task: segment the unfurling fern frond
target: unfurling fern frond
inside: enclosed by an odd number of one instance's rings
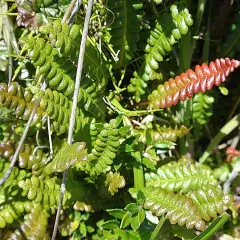
[[[168,192],[164,189],[160,187],[155,187],[151,186],[144,189],[142,191],[145,197],[144,208],[149,210],[157,216],[161,216],[165,214],[165,217],[169,220],[172,225],[177,223],[181,226],[186,224],[187,229],[195,227],[198,230],[205,230],[205,223],[202,218],[197,207],[192,200],[184,195],[175,194],[171,192]]]
[[[139,32],[141,28],[140,23],[138,18],[138,14],[137,10],[143,7],[139,0],[108,0],[108,6],[115,16],[114,22],[111,26],[111,37],[110,42],[113,46],[116,53],[119,51],[118,56],[119,60],[116,64],[123,68],[132,58],[134,53],[137,49],[136,43],[139,38]],[[138,6],[138,8],[136,9],[134,6]]]
[[[13,167],[13,169],[8,179],[6,180],[1,188],[3,191],[4,189],[5,196],[15,196],[21,192],[21,190],[18,186],[18,182],[27,178],[29,174],[24,170],[19,170],[19,168],[15,167]],[[10,167],[10,163],[8,162],[3,161],[5,160],[0,159],[0,177],[1,179],[9,168]],[[6,200],[8,199],[4,199],[2,200]]]
[[[112,119],[109,124],[107,123],[104,124],[104,128],[100,133],[98,136],[95,144],[94,147],[89,155],[89,164],[87,165],[87,169],[90,173],[92,175],[98,175],[102,173],[105,173],[111,169],[110,165],[112,164],[120,145],[120,137],[121,137],[117,128],[117,124],[115,119]]]
[[[60,186],[57,182],[55,178],[48,178],[44,180],[44,181],[35,176],[33,176],[29,179],[23,180],[18,183],[19,187],[23,189],[23,191],[22,195],[27,195],[28,199],[30,200],[34,200],[35,203],[41,203],[42,206],[47,209],[50,207],[56,206],[57,202],[58,202],[60,190]]]
[[[20,202],[22,201],[15,201],[17,202],[13,202],[5,204],[0,207],[0,228],[4,228],[7,226],[5,225],[11,224],[16,220],[20,218],[24,213],[25,212],[29,212],[32,207],[32,203],[29,201]]]
[[[35,150],[35,146],[27,144],[23,145],[20,151],[19,156],[17,160],[18,162],[18,166],[21,168],[28,169],[32,169],[32,174],[37,176],[41,175],[42,171],[42,167],[43,167],[47,159],[47,156],[43,153],[42,149],[39,149]],[[9,141],[10,142],[2,142],[0,145],[0,156],[4,157],[11,160],[11,159],[13,155],[13,151],[15,151],[15,148],[14,144]],[[11,145],[11,150],[6,150],[6,146],[7,147]],[[4,150],[5,145],[5,151],[1,151]]]
[[[134,73],[134,77],[130,81],[131,83],[128,87],[128,92],[135,92],[135,99],[138,103],[141,97],[145,92],[146,87],[149,80],[153,80],[152,76],[156,76],[159,68],[159,62],[163,62],[163,57],[167,55],[172,49],[172,45],[176,43],[178,39],[180,39],[182,34],[186,34],[188,31],[188,27],[193,24],[192,18],[187,9],[185,9],[179,12],[177,7],[178,6],[174,5],[170,7],[171,13],[171,17],[166,13],[158,20],[157,20],[155,28],[151,32],[151,34],[148,40],[148,43],[145,49],[146,54],[145,59],[139,71]],[[172,24],[168,25],[172,22]]]
[[[49,215],[46,210],[42,208],[43,207],[39,204],[35,204],[31,211],[31,212],[26,219],[14,233],[10,235],[9,240],[15,239],[19,240],[32,239],[36,240],[40,240],[44,239],[44,235],[45,235],[48,223],[48,219]]]
[[[78,142],[71,145],[67,144],[66,144],[61,148],[54,158],[53,161],[46,166],[45,169],[46,174],[49,174],[57,172],[61,172],[67,169],[75,164],[75,163],[88,160],[87,159],[87,156],[85,148],[85,143],[81,142]]]
[[[119,188],[123,188],[125,185],[125,180],[123,176],[121,176],[118,172],[112,173],[114,172],[110,172],[106,174],[106,178],[105,185],[108,189],[108,191],[112,196],[117,192]]]
[[[202,125],[206,124],[209,118],[213,114],[211,110],[211,107],[214,101],[214,98],[206,94],[198,93],[193,98],[193,105],[192,109],[193,113],[193,119],[199,123],[201,125]]]
[[[171,162],[168,164],[166,164],[161,167],[157,169],[157,173],[152,172],[150,173],[146,173],[145,176],[146,182],[146,186],[161,187],[170,191],[176,192],[180,191],[184,193],[188,192],[191,190],[196,190],[204,186],[217,186],[218,182],[213,176],[211,169],[206,166],[202,165],[197,166],[196,164],[185,163],[182,161],[178,162]]]
[[[69,28],[68,24],[64,23],[63,22],[62,24],[60,20],[56,20],[46,25],[42,25],[39,29],[39,32],[43,33],[48,35],[50,41],[56,48],[60,48],[61,53],[66,54],[66,55],[75,50],[79,43],[80,39],[80,26],[75,24],[70,28]]]
[[[16,117],[24,120],[28,120],[30,116],[35,103],[35,101],[32,94],[28,91],[24,91],[23,87],[19,85],[19,84],[15,82],[11,82],[8,87],[6,84],[2,83],[0,85],[0,107],[5,107],[10,110],[12,110],[12,114],[16,116]],[[35,124],[41,122],[44,112],[39,108],[38,108],[34,116],[32,124]]]
[[[203,93],[207,90],[211,90],[214,85],[219,86],[221,82],[225,82],[227,76],[237,68],[240,66],[240,61],[236,60],[231,60],[227,58],[216,59],[215,62],[210,62],[209,66],[205,63],[196,66],[194,71],[190,69],[185,73],[183,73],[179,76],[175,77],[175,79],[170,78],[169,81],[165,82],[164,85],[159,85],[157,90],[155,90],[150,94],[148,98],[150,102],[149,104],[151,108],[161,108],[170,107],[177,104],[180,101],[178,100],[185,101],[187,97],[192,98],[194,94],[201,92]]]
[[[188,193],[187,196],[192,199],[194,203],[198,206],[201,217],[206,221],[208,221],[212,218],[216,218],[218,214],[220,215],[227,210],[227,209],[233,201],[233,196],[229,194],[224,194],[222,190],[219,186],[217,187],[206,186],[201,189]]]

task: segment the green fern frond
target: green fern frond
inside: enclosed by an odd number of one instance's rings
[[[103,58],[97,48],[92,45],[88,42],[87,42],[84,59],[84,65],[83,67],[85,75],[91,79],[95,82],[97,82],[97,92],[100,92],[105,90],[107,84],[110,77],[110,75],[107,63]]]
[[[201,217],[206,221],[210,221],[211,218],[216,218],[218,214],[220,215],[224,213],[233,201],[233,196],[229,194],[224,194],[220,186],[213,187],[211,186],[206,186],[201,189],[194,191],[188,193],[187,196],[192,199],[194,203],[198,206]]]
[[[166,164],[161,167],[157,169],[157,173],[152,172],[150,173],[146,173],[145,176],[146,182],[146,186],[161,187],[170,191],[178,192],[179,191],[185,193],[191,190],[196,190],[205,186],[217,186],[218,182],[213,176],[211,169],[206,166],[202,165],[190,164],[180,161],[179,163],[172,163]]]
[[[199,123],[201,125],[205,125],[207,122],[209,118],[213,114],[212,111],[211,107],[214,101],[214,98],[205,93],[206,94],[200,93],[199,93],[193,97],[193,105],[192,109],[193,113],[193,119]]]
[[[13,169],[8,179],[6,180],[1,188],[1,191],[4,191],[5,195],[5,197],[11,196],[15,196],[21,192],[21,190],[18,186],[18,182],[27,178],[27,177],[32,174],[27,173],[25,170],[19,170],[19,168],[17,167],[13,167]],[[1,179],[9,168],[10,167],[10,163],[3,160],[1,160],[0,163],[0,177]],[[3,201],[8,200],[6,199],[2,199]]]
[[[30,211],[32,207],[32,203],[29,201],[17,201],[15,202],[10,202],[0,207],[0,228],[5,228],[8,224],[12,224],[15,220],[19,219],[25,212],[29,212]]]
[[[141,99],[141,95],[145,94],[145,90],[147,87],[148,81],[152,79],[151,75],[155,75],[159,68],[159,63],[163,61],[163,57],[167,55],[172,49],[172,45],[176,43],[182,36],[188,32],[188,27],[192,25],[193,21],[191,15],[186,8],[179,12],[176,5],[172,5],[170,9],[171,11],[171,16],[165,12],[161,18],[156,21],[155,28],[151,32],[151,34],[147,42],[148,43],[145,49],[146,54],[145,59],[139,71],[134,73],[134,77],[130,80],[131,84],[127,87],[129,92],[134,92],[135,96],[135,99],[138,103]]]
[[[139,0],[108,0],[108,6],[115,16],[114,22],[111,26],[111,37],[110,42],[113,46],[113,48],[116,53],[119,52],[118,56],[119,60],[116,62],[116,66],[123,67],[132,59],[134,53],[137,49],[136,43],[139,39],[139,32],[141,28],[139,20],[139,14],[134,6],[137,5],[139,10],[142,6],[142,2],[141,4]]]
[[[5,107],[10,110],[12,110],[11,114],[15,115],[16,117],[24,120],[28,120],[30,116],[35,103],[35,101],[32,94],[28,91],[24,91],[23,87],[21,86],[16,82],[11,82],[8,87],[6,84],[2,83],[0,85],[0,107]],[[35,124],[41,122],[44,112],[40,109],[42,108],[38,108],[34,116],[32,124],[34,125]]]
[[[65,96],[63,94],[56,91],[52,91],[49,89],[45,90],[47,91],[42,91],[37,88],[31,88],[31,91],[35,94],[36,98],[40,97],[41,98],[40,105],[41,109],[53,120],[52,125],[51,124],[53,130],[57,132],[57,134],[61,134],[65,133],[68,129],[72,105],[72,101],[71,101]],[[77,131],[82,128],[85,124],[89,122],[89,117],[85,115],[84,117],[84,113],[81,109],[77,108],[76,119],[76,127],[75,131]]]
[[[165,214],[165,217],[169,220],[172,225],[177,223],[181,226],[186,224],[187,229],[195,227],[198,230],[204,230],[205,226],[205,222],[203,221],[201,216],[197,207],[192,200],[184,195],[175,194],[171,192],[168,192],[160,187],[155,187],[151,186],[142,190],[145,197],[144,208],[149,210],[157,216],[161,216]]]
[[[30,239],[39,240],[43,240],[45,235],[48,223],[48,219],[49,215],[46,210],[42,208],[43,207],[39,204],[35,204],[27,218],[14,233],[10,235],[9,240],[14,239],[21,240]]]
[[[120,145],[120,137],[121,137],[117,128],[117,124],[115,119],[112,119],[109,124],[107,123],[104,124],[104,129],[102,130],[98,136],[95,144],[94,147],[89,155],[89,163],[87,166],[87,170],[91,172],[89,173],[92,175],[98,175],[102,173],[105,173],[111,169],[110,165],[112,164]]]
[[[46,175],[47,174],[49,174],[57,172],[62,172],[67,169],[74,165],[74,164],[78,162],[79,164],[81,161],[85,161],[87,160],[87,156],[85,148],[85,143],[81,142],[77,142],[73,144],[72,145],[66,144],[60,149],[54,158],[51,163],[48,164],[45,168]]]
[[[56,179],[57,178],[48,178],[44,180],[44,181],[35,176],[33,176],[29,179],[23,180],[18,182],[18,186],[23,189],[23,191],[22,196],[27,195],[28,199],[34,201],[35,203],[39,203],[47,209],[56,205],[58,202],[60,191],[60,186]]]
[[[77,48],[80,41],[81,33],[80,35],[80,30],[81,30],[80,26],[75,24],[70,28],[69,28],[68,24],[64,23],[63,22],[62,24],[60,20],[56,20],[46,25],[42,25],[39,29],[39,32],[47,35],[49,38],[50,43],[54,44],[55,48],[60,48],[61,53],[68,55],[69,53],[74,51]],[[75,53],[76,55],[76,50]]]

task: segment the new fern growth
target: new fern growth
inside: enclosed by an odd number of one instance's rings
[[[194,71],[190,69],[185,73],[183,73],[179,76],[175,77],[175,79],[170,78],[167,82],[158,86],[157,90],[155,90],[150,94],[148,98],[150,102],[149,105],[152,108],[161,108],[170,107],[177,104],[180,101],[178,100],[185,101],[187,97],[192,98],[194,94],[201,92],[203,93],[207,90],[211,90],[214,85],[219,86],[221,82],[225,82],[227,76],[237,68],[240,66],[240,61],[236,60],[225,59],[221,58],[211,62],[210,62],[209,66],[205,63],[196,66]]]

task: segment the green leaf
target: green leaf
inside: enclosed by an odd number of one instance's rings
[[[137,214],[136,216],[132,217],[131,226],[134,231],[135,231],[139,228],[140,224],[139,219]]]
[[[229,92],[227,88],[220,86],[219,85],[219,89],[221,93],[225,96],[227,96]]]
[[[108,209],[107,212],[112,216],[119,219],[122,219],[126,213],[126,211],[122,209]]]
[[[101,225],[103,229],[114,230],[114,229],[119,227],[119,223],[118,220],[110,220],[105,222]]]
[[[210,226],[199,235],[192,240],[207,240],[211,238],[225,223],[229,220],[230,216],[229,214],[225,213],[221,216],[220,216],[213,221]]]
[[[144,157],[142,160],[142,162],[146,167],[151,169],[154,170],[155,168],[155,166],[153,162],[148,158]]]
[[[120,228],[125,228],[131,223],[132,215],[130,212],[127,212],[124,216],[121,222]]]
[[[131,126],[124,126],[119,129],[119,133],[122,137],[126,137],[125,136],[131,128]]]
[[[166,149],[164,148],[170,149],[174,148],[174,147],[176,144],[172,142],[164,140],[160,140],[154,143],[154,147],[158,149]]]
[[[137,213],[139,208],[137,204],[135,203],[131,203],[129,204],[124,208],[132,214],[136,214]]]
[[[149,146],[150,144],[151,146],[152,140],[151,134],[149,130],[147,130],[145,134],[146,136],[146,142]]]
[[[144,221],[145,217],[145,213],[144,209],[140,208],[139,207],[138,217],[140,224]]]
[[[88,160],[87,159],[87,154],[85,148],[85,143],[81,142],[77,142],[71,145],[67,144],[66,144],[60,149],[54,158],[53,161],[48,164],[45,168],[46,173],[49,174],[53,173],[54,172],[61,172],[69,168],[77,162],[84,161]]]

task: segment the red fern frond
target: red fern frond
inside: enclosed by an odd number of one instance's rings
[[[204,93],[207,90],[211,90],[214,85],[218,86],[221,82],[225,82],[226,78],[229,74],[229,73],[234,71],[234,69],[240,67],[240,61],[236,60],[231,60],[227,58],[216,59],[214,63],[213,61],[208,65],[204,63],[195,67],[195,71],[189,69],[184,73],[179,76],[175,77],[175,79],[171,78],[166,82],[158,86],[158,89],[153,91],[149,96],[149,104],[151,108],[161,108],[170,107],[177,104],[180,101],[178,100],[185,101],[187,97],[192,98],[193,94],[200,92]]]
[[[226,149],[227,158],[227,162],[231,162],[233,157],[240,156],[240,151],[236,150],[235,148],[229,147]]]

